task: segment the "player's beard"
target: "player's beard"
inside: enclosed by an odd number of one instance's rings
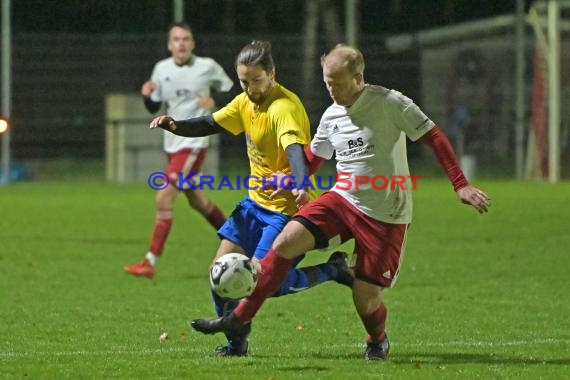
[[[251,101],[258,106],[259,106],[267,99],[275,84],[271,83],[263,92],[253,94],[249,94],[246,90],[246,94],[250,100]]]
[[[248,98],[255,104],[257,105],[261,105],[265,100],[267,97],[267,95],[268,91],[266,92],[261,93],[250,95],[252,94],[247,93]]]
[[[271,88],[270,88],[266,90],[266,91],[255,94],[252,95],[248,93],[247,96],[252,102],[259,106],[268,98],[270,91],[271,93]]]

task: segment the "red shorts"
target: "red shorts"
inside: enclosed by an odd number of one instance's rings
[[[203,148],[191,149],[193,148],[187,148],[174,153],[167,153],[168,161],[166,172],[172,182],[175,182],[182,172],[184,177],[188,175],[191,172],[197,173],[192,178],[198,177],[201,173],[201,167],[206,156],[207,149]]]
[[[315,236],[316,244],[315,248],[326,248],[331,240],[340,238],[341,242],[355,238],[354,252],[357,256],[355,267],[355,276],[361,280],[384,287],[391,287],[395,282],[403,255],[408,224],[392,224],[379,221],[367,216],[338,194],[334,192],[328,192],[303,207],[293,218],[304,225]]]

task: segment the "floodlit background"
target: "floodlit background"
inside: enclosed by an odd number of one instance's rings
[[[108,179],[123,181],[146,178],[158,160],[161,168],[160,134],[140,130],[152,117],[141,107],[137,107],[140,86],[149,76],[155,62],[168,56],[165,40],[167,27],[174,19],[184,19],[192,25],[197,43],[195,54],[213,57],[232,75],[235,55],[244,44],[253,39],[269,39],[273,43],[278,81],[299,94],[306,105],[314,128],[330,101],[320,78],[319,56],[340,41],[355,43],[362,49],[367,63],[365,78],[369,82],[400,90],[415,101],[450,137],[470,177],[549,178],[549,103],[549,65],[541,37],[548,42],[547,11],[541,2],[517,1],[391,1],[353,0],[301,1],[177,0],[149,1],[73,1],[3,0],[12,7],[11,103],[10,116],[12,127],[10,137],[10,155],[14,179],[40,179],[50,175],[46,165],[53,161],[72,166],[78,163],[89,163],[95,174],[103,175],[105,164]],[[559,103],[556,141],[559,178],[570,177],[569,115],[570,91],[570,42],[568,30],[568,8],[562,3],[560,14]],[[244,145],[241,139],[224,134],[213,145],[223,144],[223,151],[212,150],[209,167],[214,172],[220,165],[243,164]],[[429,172],[435,162],[415,144],[409,144],[412,169]],[[132,104],[121,110],[109,111],[108,101],[111,94],[131,95]],[[117,142],[117,134],[126,133],[126,140]],[[523,13],[517,18],[517,3]]]

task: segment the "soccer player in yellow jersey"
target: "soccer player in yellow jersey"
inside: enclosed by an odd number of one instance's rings
[[[301,183],[309,175],[303,147],[311,141],[309,121],[305,109],[296,95],[275,81],[275,70],[270,43],[266,41],[253,41],[242,49],[236,58],[235,67],[243,92],[211,116],[204,116],[183,120],[175,120],[168,116],[157,117],[151,123],[150,128],[160,127],[182,136],[193,137],[210,135],[226,130],[236,135],[244,133],[250,165],[249,194],[240,202],[227,221],[218,231],[221,241],[215,259],[232,252],[241,253],[260,261],[267,253],[276,237],[296,211],[314,197],[314,192],[309,186],[280,192],[272,196],[274,190],[267,185],[273,173],[280,172],[291,175]],[[291,269],[283,285],[272,295],[277,296],[298,292],[330,279],[351,287],[353,278],[348,270],[346,253],[334,252],[326,263],[311,267]],[[246,355],[248,349],[247,334],[228,334],[228,346],[218,348],[219,355]],[[218,315],[222,316],[234,309],[238,302],[226,302],[212,292]],[[299,257],[295,265],[303,258]]]

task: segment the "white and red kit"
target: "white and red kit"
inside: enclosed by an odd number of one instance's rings
[[[356,208],[365,214],[377,220],[389,223],[406,224],[412,222],[412,191],[413,185],[408,166],[406,146],[406,136],[414,142],[434,127],[434,123],[408,98],[396,91],[373,85],[366,85],[362,93],[350,108],[333,103],[324,113],[310,147],[313,154],[329,160],[335,152],[337,172],[341,178],[354,179],[359,176],[371,179],[370,183],[356,183],[355,179],[349,187],[348,182],[336,183],[332,190],[348,201]],[[384,190],[377,189],[383,185],[379,180],[373,188],[372,178],[383,178],[389,181],[403,177],[407,180],[400,186],[385,186]]]
[[[467,184],[448,141],[429,118],[408,98],[396,91],[367,84],[354,104],[349,107],[333,104],[324,112],[316,133],[310,145],[308,155],[323,159],[336,158],[338,179],[331,191],[302,208],[294,217],[312,231],[316,241],[316,248],[325,248],[335,240],[345,241],[354,238],[356,259],[355,274],[360,279],[386,287],[392,286],[398,274],[405,243],[408,225],[412,222],[412,193],[418,184],[410,176],[407,158],[406,137],[413,141],[421,139],[431,146],[453,183],[456,189]],[[389,183],[393,179],[397,179],[397,184]],[[383,179],[375,183],[375,179]]]
[[[227,92],[232,88],[233,82],[218,63],[210,58],[192,56],[189,62],[183,65],[177,65],[172,57],[159,61],[154,67],[151,77],[156,86],[150,97],[153,102],[166,102],[166,114],[178,120],[207,115],[212,112],[199,107],[199,96],[210,96],[212,89],[219,92]],[[166,153],[174,153],[186,149],[196,149],[208,147],[209,137],[187,138],[164,131],[164,149]]]

